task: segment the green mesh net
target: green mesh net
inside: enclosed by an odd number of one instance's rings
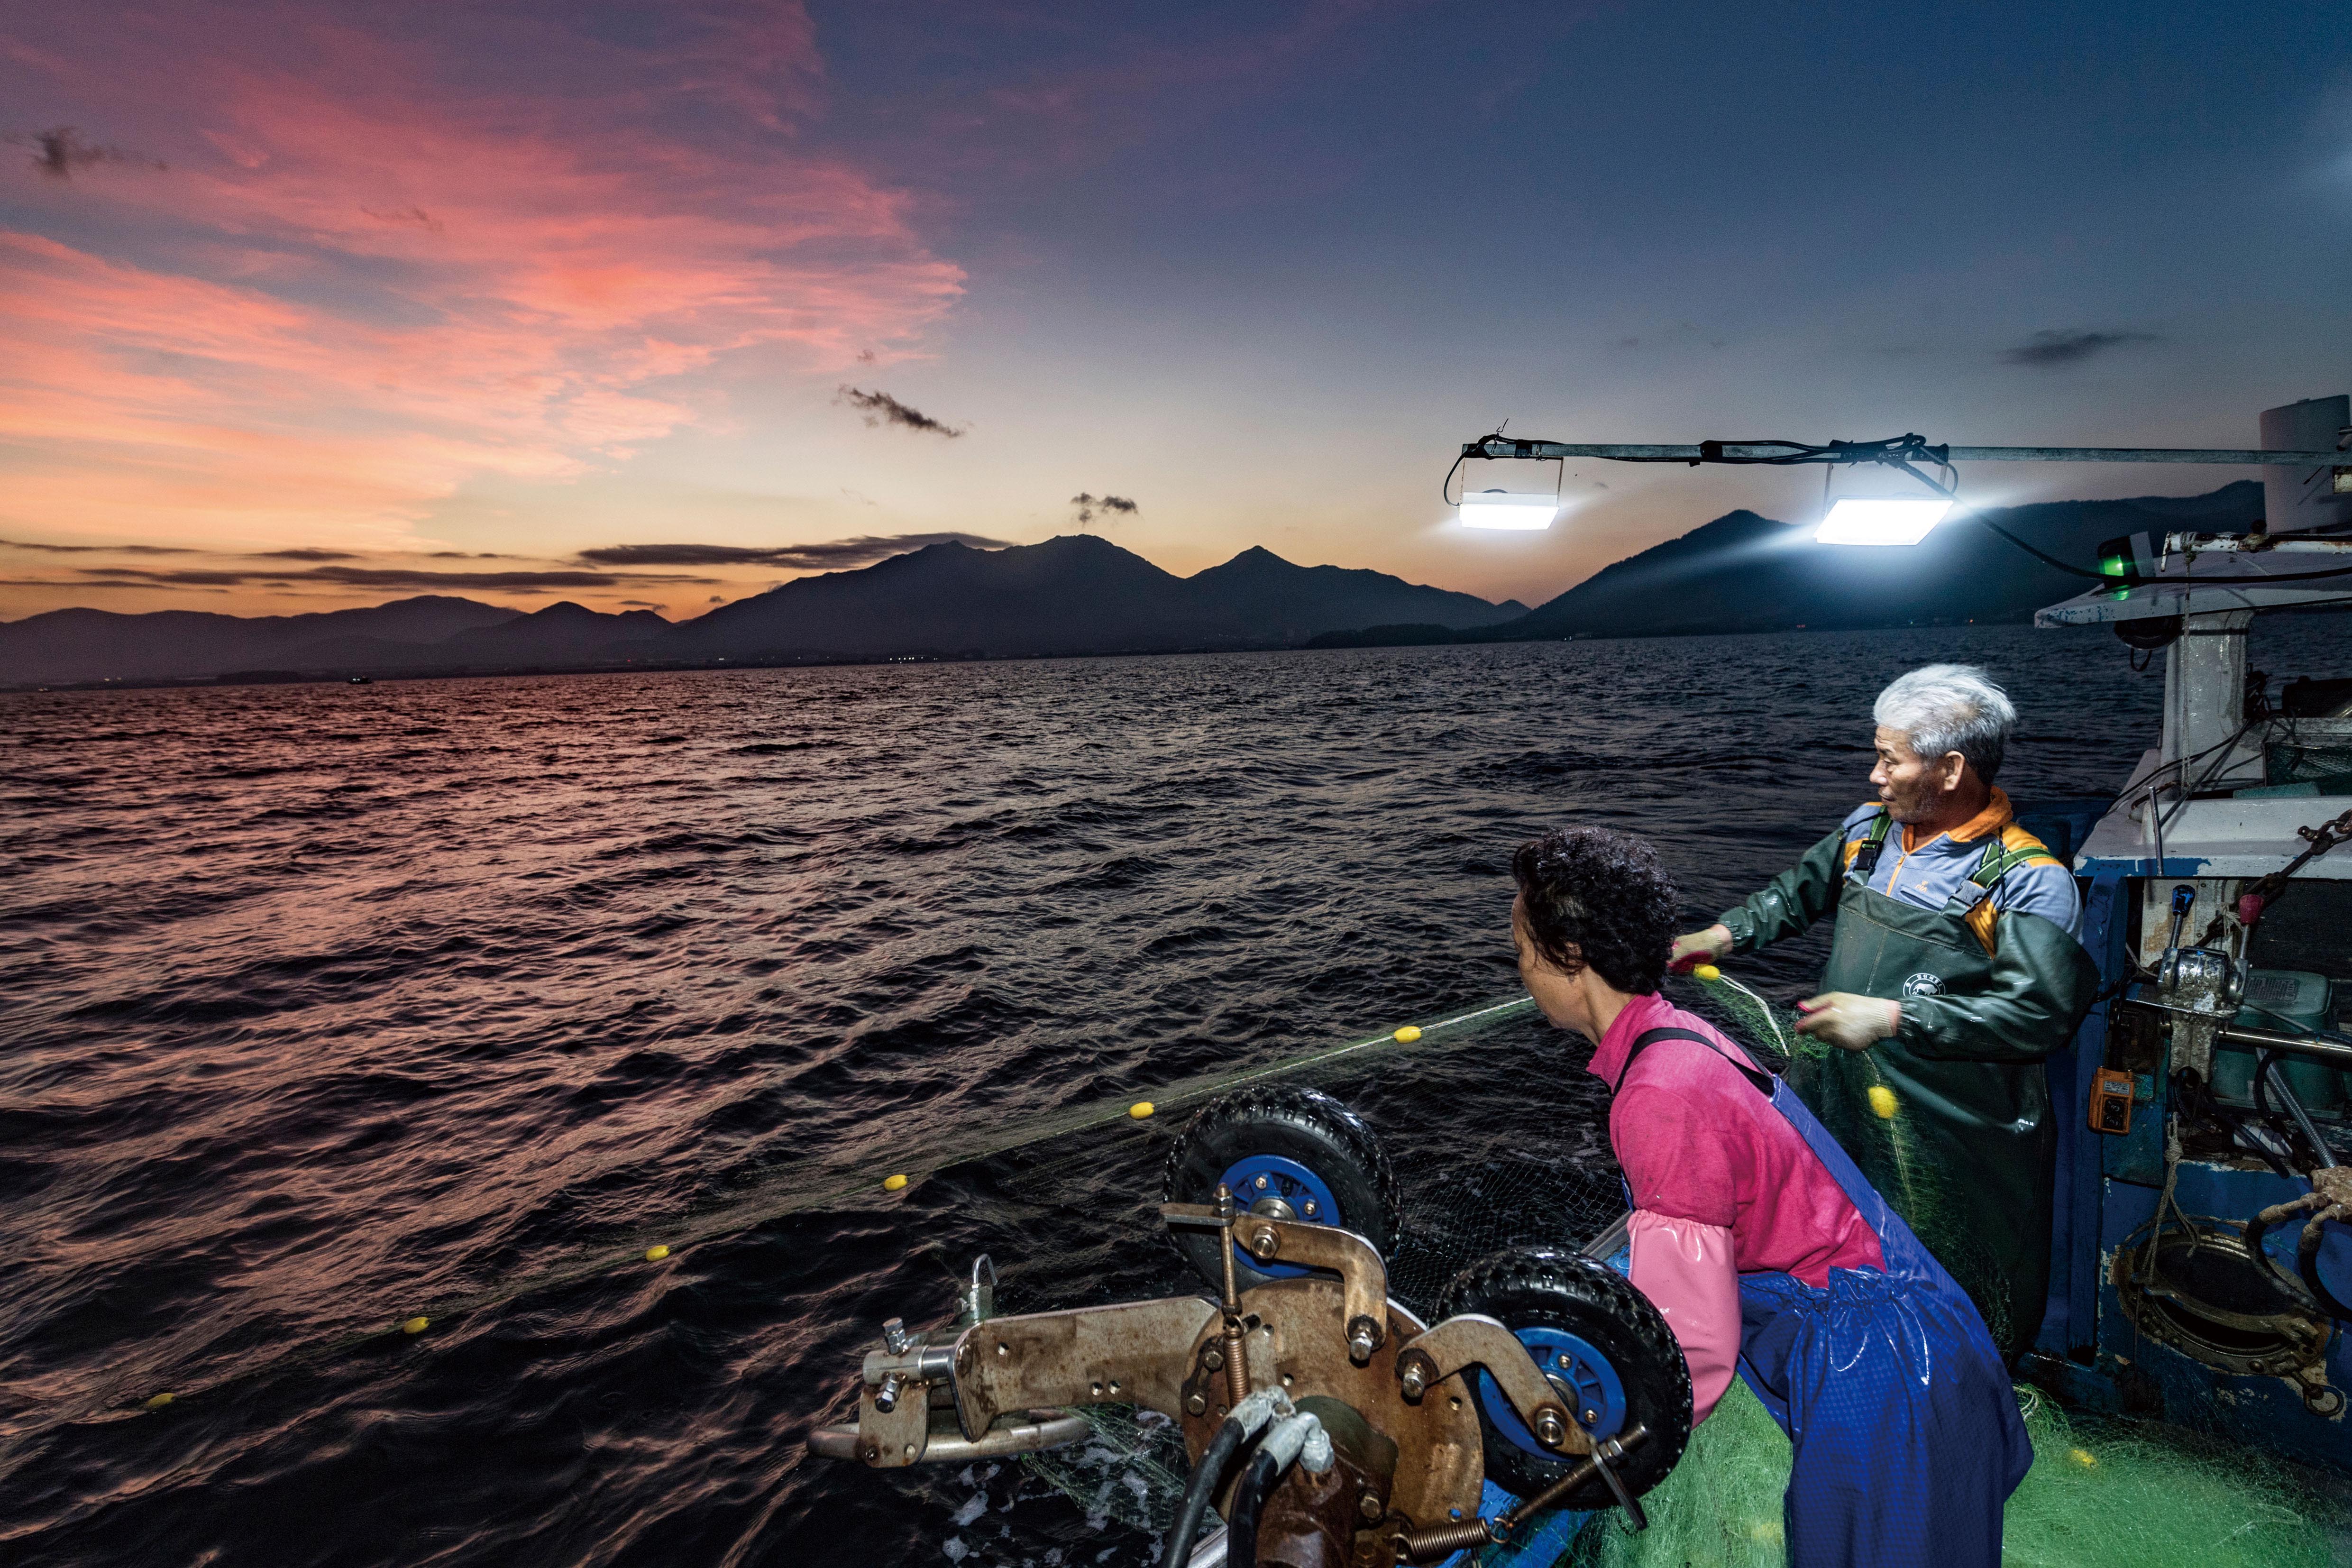
[[[1917,1233],[1979,1310],[1997,1345],[2011,1343],[2012,1327],[2008,1284],[1998,1257],[1979,1242],[1962,1194],[1945,1178],[1937,1161],[1916,1134],[1901,1098],[1885,1078],[1874,1051],[1847,1058],[1861,1068],[1870,1115],[1861,1118],[1857,1135],[1870,1146],[1848,1148],[1890,1204]],[[1796,1031],[1797,1017],[1713,966],[1704,966],[1691,977],[1711,1012],[1723,1018],[1734,1037],[1781,1058],[1775,1066],[1788,1072],[1801,1089],[1810,1065],[1845,1054]]]
[[[2248,1463],[2243,1452],[2204,1448],[2173,1430],[2129,1423],[2074,1424],[2032,1390],[2020,1389],[2035,1462],[2005,1510],[2002,1557],[2008,1568],[2310,1568],[2343,1562],[2347,1547],[2341,1510],[2285,1477]],[[1712,1416],[1696,1431],[1683,1462],[1644,1501],[1652,1526],[1635,1534],[1615,1514],[1597,1517],[1561,1562],[1576,1568],[1779,1568],[1785,1561],[1782,1498],[1790,1471],[1790,1445],[1751,1393],[1736,1381]]]

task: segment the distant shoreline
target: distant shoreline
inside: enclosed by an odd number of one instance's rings
[[[364,668],[312,671],[241,671],[205,676],[118,678],[69,681],[0,683],[0,695],[124,690],[215,689],[297,685],[346,685],[363,676],[367,684],[430,680],[509,679],[546,676],[689,673],[740,669],[832,668],[892,665],[1037,662],[1068,659],[1130,658],[1378,650],[1393,647],[1621,641],[1729,636],[1778,636],[1801,632],[1854,633],[2031,625],[2029,619],[2017,619],[1738,628],[1734,630],[1556,636],[1483,636],[1484,628],[1447,632],[1445,636],[1388,640],[1377,635],[1422,627],[1374,627],[1362,632],[1324,634],[1303,644],[1264,644],[1184,647],[1068,650],[1033,654],[925,653],[892,655],[612,662],[567,665],[401,668]]]

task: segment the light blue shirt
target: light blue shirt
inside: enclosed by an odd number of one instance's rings
[[[1963,906],[1974,904],[1977,890],[1968,881],[1981,861],[1988,846],[2013,818],[2006,796],[1997,789],[1988,811],[1958,831],[1968,837],[1942,834],[1906,853],[1901,825],[1891,827],[1867,883],[1871,889],[1909,905],[1935,910],[1946,910],[1955,894],[1964,894]],[[2037,863],[2014,867],[1991,889],[1990,898],[1997,910],[2041,915],[2080,941],[2083,910],[2076,881],[2065,865]],[[1843,824],[1846,843],[1864,838],[1882,807],[1871,802],[1851,812]]]

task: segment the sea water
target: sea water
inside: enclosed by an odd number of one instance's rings
[[[780,1164],[853,1150],[880,1175],[926,1138],[1335,1040],[1512,993],[1507,860],[1517,843],[1551,825],[1594,822],[1651,837],[1679,877],[1693,924],[1758,886],[1870,795],[1870,697],[1895,673],[1934,658],[1981,661],[2011,686],[2024,720],[2002,783],[2021,797],[2112,792],[2155,734],[2160,683],[2104,632],[1969,628],[1331,652],[16,695],[0,712],[0,1553],[19,1563],[1145,1563],[1148,1538],[1010,1466],[880,1475],[806,1457],[803,1434],[845,1412],[858,1354],[883,1318],[940,1319],[972,1254],[994,1255],[1008,1310],[1189,1289],[1150,1218],[1167,1130],[1139,1128],[1034,1170],[983,1162],[883,1202],[841,1203],[512,1298],[410,1335],[380,1332],[411,1305],[531,1279],[594,1245],[760,1189]],[[1465,1055],[1393,1058],[1341,1089],[1390,1142],[1468,1171],[1527,1155],[1606,1180],[1601,1098],[1574,1042],[1530,1022]],[[2343,618],[2261,627],[2254,662],[2282,673],[2352,674]],[[1798,995],[1822,953],[1811,938],[1748,963],[1752,984]]]

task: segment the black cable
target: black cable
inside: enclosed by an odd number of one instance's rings
[[[1448,470],[1441,485],[1441,500],[1447,505],[1459,504],[1448,494],[1455,473],[1459,471],[1464,462],[1470,454],[1466,450],[1456,458],[1454,464]]]
[[[1970,512],[1969,519],[2049,566],[2073,576],[2107,583],[2118,581],[2103,573],[2084,570],[2059,560],[1989,521],[1980,514]]]
[[[1255,1568],[1259,1516],[1267,1497],[1280,1477],[1282,1466],[1276,1455],[1263,1447],[1254,1453],[1236,1487],[1227,1521],[1226,1563],[1229,1568]]]
[[[2210,1083],[2199,1081],[2192,1085],[2185,1076],[2178,1080],[2182,1110],[2190,1120],[2215,1123],[2231,1132],[2233,1142],[2260,1157],[2275,1173],[2290,1181],[2303,1179],[2290,1162],[2291,1147],[2265,1123],[2222,1104]]]
[[[1191,1557],[1192,1544],[1225,1469],[1246,1435],[1239,1417],[1229,1415],[1222,1424],[1192,1469],[1176,1518],[1166,1536],[1159,1561],[1160,1568],[1182,1568]]]
[[[2269,1075],[2275,1069],[2275,1054],[2270,1051],[2257,1048],[2251,1090],[2256,1114],[2261,1118],[2264,1131],[2280,1142],[2291,1156],[2294,1152],[2292,1141],[2278,1124],[2284,1120],[2294,1123],[2315,1147],[2315,1164],[2331,1163],[2332,1156],[2320,1153],[2316,1130],[2311,1127],[2283,1079],[2273,1084]],[[2273,1087],[2286,1095],[2294,1116],[2289,1117],[2272,1106],[2269,1090]]]

